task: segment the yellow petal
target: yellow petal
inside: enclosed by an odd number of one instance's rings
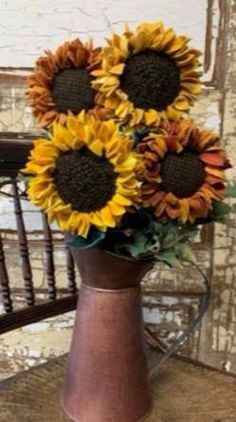
[[[160,116],[158,114],[155,110],[151,110],[151,109],[146,112],[145,113],[145,124],[147,125],[151,125],[156,123],[158,124],[160,120]]]
[[[135,125],[139,124],[142,120],[144,115],[144,110],[139,108],[135,108],[137,109],[134,109],[133,116],[131,121],[131,125]]]
[[[182,97],[178,97],[175,101],[175,108],[178,110],[183,111],[187,111],[189,108],[189,102],[186,98]]]
[[[103,69],[99,69],[97,70],[93,70],[91,73],[92,76],[99,77],[99,78],[102,77],[107,76],[107,72]],[[96,82],[95,80],[94,82]]]
[[[161,42],[161,49],[164,50],[168,43],[169,43],[174,39],[175,35],[175,34],[172,28],[170,28],[164,33],[163,38]]]
[[[68,117],[67,124],[68,129],[72,135],[71,140],[71,146],[73,146],[75,148],[80,146],[81,145],[81,141],[83,141],[85,137],[84,128],[84,123],[81,122],[77,119],[73,117]]]
[[[122,74],[124,69],[125,65],[124,63],[119,63],[121,64],[118,64],[114,66],[110,69],[110,73],[117,75],[118,75]]]
[[[129,187],[131,188],[124,186],[126,185],[121,185],[117,187],[116,193],[119,194],[124,195],[126,197],[133,198],[131,197],[136,195],[136,186],[134,187]]]
[[[109,209],[110,207],[111,213],[115,216],[120,216],[124,214],[126,210],[123,206],[119,205],[112,200],[108,203]]]
[[[200,93],[202,89],[201,84],[197,83],[196,84],[184,82],[181,83],[181,87],[182,89],[184,88],[193,94],[198,94]]]
[[[42,183],[37,185],[35,184],[31,184],[28,190],[28,195],[38,201],[41,199],[43,200],[43,198],[47,197],[52,194],[55,189],[51,183],[47,184],[42,184]]]
[[[117,159],[117,155],[120,149],[120,143],[115,141],[112,141],[107,144],[109,145],[106,145],[106,155],[111,161],[113,157],[114,158],[117,163],[116,157]]]
[[[120,194],[116,193],[113,198],[113,202],[119,205],[128,206],[132,205],[132,201],[129,199]]]
[[[32,162],[28,162],[26,168],[24,169],[24,173],[33,174],[40,174],[38,175],[45,173],[49,171],[49,170],[52,171],[55,166],[55,163],[54,165],[50,164],[45,165],[41,166],[42,165],[37,165],[36,163]]]
[[[55,145],[60,149],[63,151],[68,150],[71,146],[71,144],[74,138],[73,134],[66,128],[60,124],[54,123],[53,127],[52,140],[54,144]]]
[[[136,34],[132,37],[130,38],[129,43],[132,47],[135,54],[136,53],[145,49],[148,45],[148,38],[145,33],[144,31],[140,31],[140,32]]]
[[[187,199],[184,199],[180,200],[180,218],[184,223],[188,220],[189,214],[189,205],[190,207],[189,200]]]
[[[59,214],[68,212],[68,214],[71,210],[71,208],[70,204],[65,204],[58,196],[58,198],[54,200],[54,202],[51,201],[51,204],[49,200],[48,208],[48,212],[52,214]]]
[[[194,54],[190,54],[188,50],[188,53],[184,55],[182,56],[184,57],[180,57],[176,58],[174,55],[176,63],[176,64],[178,67],[182,67],[190,65],[193,65],[196,59]]]
[[[117,124],[114,122],[115,121],[110,119],[102,124],[101,125],[101,132],[102,130],[101,136],[105,141],[109,141],[113,135],[117,133],[118,131]],[[105,130],[105,129],[107,129],[107,135]]]
[[[116,221],[114,217],[111,212],[111,211],[108,206],[107,206],[100,210],[100,214],[104,223],[105,226],[111,227],[115,227],[116,225]]]
[[[173,106],[169,106],[167,109],[166,114],[168,118],[168,119],[173,120],[178,120],[181,114],[180,115],[180,111],[176,110]]]
[[[91,223],[98,227],[100,227],[104,226],[104,223],[100,213],[100,211],[96,211],[98,212],[92,212],[90,215]]]
[[[99,141],[98,139],[94,141],[89,145],[89,149],[95,154],[101,157],[103,154],[104,149],[104,145],[102,144],[100,140]]]
[[[68,224],[70,217],[70,215],[66,213],[65,214],[61,213],[56,217],[57,218],[57,222],[60,228],[64,231],[69,231],[69,224]],[[55,220],[55,216],[56,215],[50,215],[49,219],[50,221],[51,222]]]
[[[116,111],[116,115],[120,117],[121,118],[125,118],[129,112],[132,108],[131,102],[127,101],[125,102],[119,103],[121,104],[117,107]]]
[[[105,99],[105,104],[104,104],[106,108],[111,109],[115,109],[119,106],[120,102],[121,101],[119,97],[115,96],[110,97]]]
[[[118,77],[112,76],[106,76],[108,77],[101,78],[100,81],[101,84],[104,84],[105,87],[110,87],[117,86],[119,83],[118,79],[116,78]]]
[[[185,36],[178,36],[180,37],[176,37],[175,41],[168,46],[167,51],[170,54],[172,54],[180,49],[187,43],[189,39]]]
[[[135,157],[133,156],[128,156],[128,158],[122,162],[121,163],[117,163],[117,161],[116,157],[115,157],[110,160],[115,166],[115,171],[122,174],[128,172],[132,171],[137,163],[137,161]]]
[[[152,42],[152,46],[155,50],[160,51],[162,48],[163,34],[159,34],[159,35],[155,37],[155,40],[153,44]]]
[[[89,224],[88,216],[83,214],[79,216],[78,227],[78,234],[85,238],[87,238],[90,227],[90,222]]]
[[[50,144],[50,141],[47,140],[42,138],[43,139],[38,139],[33,142],[33,143],[35,147],[38,146],[44,145],[46,144]]]
[[[41,145],[37,145],[32,151],[31,149],[30,159],[42,159],[49,160],[57,158],[58,155],[60,151],[53,143],[54,142],[49,142],[51,143],[46,143]]]

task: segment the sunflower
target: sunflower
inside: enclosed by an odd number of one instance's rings
[[[103,232],[109,227],[115,227],[129,207],[139,200],[139,184],[136,178],[135,170],[137,162],[137,153],[132,149],[133,141],[119,132],[118,127],[112,120],[103,122],[93,116],[89,116],[82,112],[78,117],[68,116],[66,127],[55,122],[50,140],[41,139],[36,141],[27,165],[23,172],[32,175],[28,191],[31,201],[47,213],[50,222],[55,221],[63,231],[73,232],[86,238],[90,229],[93,225]]]
[[[158,125],[162,119],[170,119],[177,120],[182,114],[188,110],[201,90],[199,67],[199,57],[202,53],[197,50],[189,48],[188,44],[189,40],[186,36],[177,36],[172,28],[165,29],[162,22],[155,23],[141,23],[133,33],[128,27],[123,35],[114,34],[107,47],[102,49],[102,60],[99,68],[91,72],[95,78],[92,83],[95,89],[99,91],[95,101],[114,113],[118,118],[132,126],[139,124]]]
[[[54,54],[50,50],[37,60],[34,72],[28,79],[28,88],[27,95],[37,121],[41,127],[49,129],[54,121],[65,124],[68,113],[77,114],[84,109],[99,115],[103,114],[101,108],[95,105],[95,93],[91,83],[92,79],[91,72],[98,66],[100,59],[100,48],[94,49],[91,42],[84,45],[78,38],[70,42],[66,42],[59,47]]]
[[[138,151],[143,155],[143,174],[142,195],[145,206],[150,207],[158,218],[178,220],[184,223],[188,221],[194,223],[197,218],[207,217],[214,201],[219,201],[223,200],[226,190],[224,181],[225,179],[224,170],[231,167],[224,151],[220,145],[218,136],[210,131],[197,128],[191,120],[181,120],[177,122],[167,122],[157,129],[157,133],[151,133],[142,140],[138,145]]]

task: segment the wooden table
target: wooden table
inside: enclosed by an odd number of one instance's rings
[[[236,422],[236,377],[232,376],[179,359],[172,358],[162,367],[154,377],[152,381],[153,400],[154,404],[152,412],[145,420],[145,422]],[[69,422],[69,420],[63,413],[60,406],[60,396],[65,368],[66,357],[63,356],[20,374],[0,384],[0,422]],[[152,353],[149,360],[152,364],[157,358],[157,354]]]

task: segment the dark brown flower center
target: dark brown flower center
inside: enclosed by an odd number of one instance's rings
[[[196,153],[190,151],[186,152],[183,152],[179,154],[172,153],[168,153],[164,158],[162,162],[161,167],[162,188],[167,192],[172,192],[176,197],[181,198],[189,197],[193,195],[201,186],[204,182],[205,178],[205,168],[203,163],[198,157]]]
[[[73,209],[82,212],[90,212],[98,210],[104,207],[113,196],[115,192],[116,182],[116,175],[114,171],[113,165],[109,162],[105,156],[101,157],[97,156],[85,147],[78,150],[70,150],[60,155],[57,160],[56,164],[56,168],[54,172],[54,181],[59,195],[65,203],[70,203]]]
[[[121,88],[128,96],[130,101],[134,103],[135,107],[141,108],[146,110],[151,108],[160,111],[166,109],[174,100],[177,96],[180,90],[180,72],[173,59],[163,52],[159,52],[147,49],[142,52],[132,56],[127,59],[122,77],[121,78]]]
[[[87,110],[93,108],[95,103],[94,100],[95,96],[95,92],[92,88],[91,84],[92,78],[90,74],[86,69],[78,68],[68,68],[61,70],[55,75],[53,80],[51,93],[54,101],[58,110],[65,113],[69,110],[75,114],[79,113],[83,109]]]

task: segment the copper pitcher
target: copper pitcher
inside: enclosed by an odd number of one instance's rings
[[[83,250],[73,249],[72,253],[81,273],[82,283],[80,291],[72,342],[68,363],[63,396],[63,407],[66,414],[75,422],[135,422],[141,419],[150,410],[151,402],[148,381],[147,367],[144,349],[144,335],[142,315],[140,283],[145,273],[152,267],[152,263],[123,259],[98,249],[91,249]]]

